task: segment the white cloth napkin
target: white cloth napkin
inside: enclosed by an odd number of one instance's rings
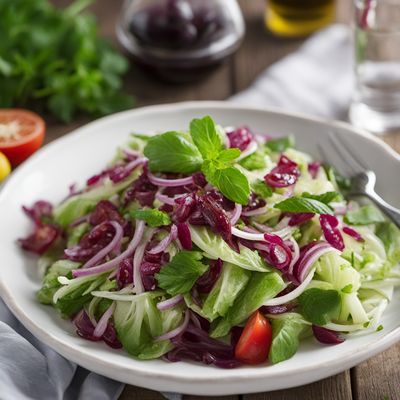
[[[273,65],[262,74],[250,88],[230,99],[231,102],[249,105],[278,107],[288,111],[294,111],[332,118],[345,118],[353,87],[352,53],[348,28],[336,24],[314,35],[296,52]],[[83,369],[65,359],[36,339],[15,319],[0,299],[0,400],[110,400],[118,398],[123,388],[123,384],[101,376]],[[172,400],[180,400],[183,396],[172,393],[163,393],[166,398]]]
[[[316,116],[338,119],[347,119],[347,111],[350,104],[354,86],[353,61],[353,52],[349,27],[343,25],[335,24],[315,34],[303,44],[299,50],[276,63],[262,73],[250,87],[242,92],[230,98],[233,103],[279,108],[286,111],[298,112]]]

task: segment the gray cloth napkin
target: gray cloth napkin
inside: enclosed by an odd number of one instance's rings
[[[250,88],[230,99],[234,103],[266,107],[273,106],[285,110],[332,118],[345,118],[353,89],[352,53],[348,28],[340,25],[334,25],[314,35],[295,53],[274,64],[261,75]],[[124,386],[123,384],[101,376],[83,369],[65,359],[36,339],[15,319],[0,298],[0,400],[109,400],[118,398]],[[180,400],[183,396],[173,393],[162,393],[168,400]]]

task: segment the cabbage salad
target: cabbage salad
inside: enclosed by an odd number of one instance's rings
[[[88,179],[84,188],[78,189],[72,184],[68,197],[55,207],[43,200],[23,209],[35,226],[29,237],[18,240],[23,249],[40,255],[39,267],[44,274],[42,287],[37,294],[39,302],[55,307],[63,318],[70,319],[78,335],[87,340],[104,342],[115,349],[123,348],[136,359],[191,360],[224,368],[233,368],[244,364],[277,363],[293,357],[302,339],[312,335],[320,343],[334,345],[359,332],[374,332],[385,328],[380,320],[393,295],[394,288],[400,284],[400,232],[393,224],[385,220],[375,207],[346,200],[343,195],[349,182],[330,168],[295,149],[292,137],[273,138],[256,134],[246,127],[223,128],[207,117],[192,120],[188,132],[171,131],[153,136],[132,134],[126,146],[118,149],[114,159],[104,170]]]

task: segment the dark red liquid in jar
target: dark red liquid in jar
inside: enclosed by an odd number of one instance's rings
[[[190,2],[186,0],[168,0],[166,2],[145,7],[134,14],[131,19],[129,26],[130,33],[144,46],[148,46],[174,50],[191,50],[204,47],[217,40],[223,35],[228,28],[227,22],[223,14],[217,9],[207,6],[207,2],[199,7],[195,9]]]

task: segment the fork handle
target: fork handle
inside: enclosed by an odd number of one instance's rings
[[[393,206],[388,203],[382,198],[374,191],[369,191],[366,193],[369,199],[374,202],[383,213],[399,228],[400,228],[400,210]]]

